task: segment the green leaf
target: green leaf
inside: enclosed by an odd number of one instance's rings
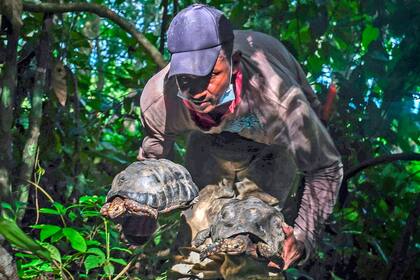
[[[44,261],[40,259],[37,259],[33,260],[27,263],[21,265],[21,268],[27,268],[39,265],[43,263]]]
[[[45,208],[41,208],[39,211],[40,213],[47,214],[60,215],[59,211],[55,210],[57,209]]]
[[[367,25],[362,34],[362,45],[365,51],[367,49],[371,42],[372,42],[378,38],[379,34],[379,29],[371,25]]]
[[[86,240],[86,244],[89,246],[98,246],[102,245],[99,241],[95,240]]]
[[[88,210],[86,211],[82,211],[82,213],[81,213],[83,217],[100,217],[101,215],[99,211],[94,211]]]
[[[157,234],[154,238],[154,240],[153,240],[155,245],[159,245],[161,241],[161,234]]]
[[[314,279],[307,274],[303,271],[295,268],[290,268],[286,270],[285,273],[287,277],[287,279]]]
[[[102,266],[105,261],[105,258],[102,259],[102,258],[96,255],[88,255],[85,260],[84,262],[84,266],[87,274],[91,269],[96,268]]]
[[[67,216],[69,216],[67,217],[71,220],[70,221],[74,222],[76,220],[77,216],[74,212],[75,211],[70,211]]]
[[[53,205],[61,215],[65,215],[66,213],[66,209],[61,203],[55,202],[54,201]]]
[[[51,258],[52,258],[60,263],[61,263],[61,255],[59,251],[56,247],[51,244],[47,243],[41,243],[42,246],[47,249],[50,253]]]
[[[31,227],[33,228],[42,230],[40,232],[40,240],[43,241],[48,238],[55,234],[61,230],[61,227],[53,225],[48,225],[44,224],[46,225],[35,225]]]
[[[115,270],[114,266],[110,263],[108,263],[103,267],[104,269],[104,271],[107,276],[111,276],[113,275]]]
[[[369,241],[373,246],[381,257],[385,264],[388,264],[388,259],[379,242],[374,237],[370,237],[369,240]]]
[[[91,253],[96,255],[104,259],[105,259],[105,253],[99,248],[95,248],[95,247],[93,248],[89,248],[87,251],[87,253]]]
[[[130,249],[118,247],[114,247],[110,249],[112,250],[110,251],[120,251],[125,252],[129,254],[132,254],[132,251],[128,250]]]
[[[116,263],[123,265],[127,265],[127,263],[124,259],[118,258],[110,258],[110,262],[111,261],[115,263]]]
[[[12,206],[8,203],[4,202],[2,202],[0,203],[1,207],[1,208],[6,209],[13,210]]]
[[[63,233],[64,232],[60,231],[55,234],[51,236],[50,241],[52,243],[56,243],[64,237]]]
[[[358,216],[358,212],[351,208],[345,208],[344,210],[343,208],[344,214],[344,216],[346,220],[351,221],[356,221],[356,219],[357,219],[359,215]]]
[[[8,241],[15,246],[21,249],[33,252],[39,256],[49,260],[50,258],[49,252],[42,247],[20,229],[14,221],[8,220],[0,216],[0,234]]]
[[[344,279],[338,276],[333,272],[331,272],[331,276],[333,280],[342,280]]]
[[[81,234],[76,230],[68,227],[63,229],[63,233],[70,242],[71,246],[76,250],[82,252],[86,252],[87,246],[85,240]]]
[[[102,266],[105,262],[106,258],[105,253],[99,248],[89,248],[87,252],[91,254],[86,258],[84,263],[87,274],[89,270],[95,268]]]

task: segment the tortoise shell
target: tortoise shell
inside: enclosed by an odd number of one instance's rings
[[[179,208],[187,207],[198,195],[198,189],[192,180],[191,176],[186,168],[169,160],[163,159],[145,159],[147,160],[138,161],[131,164],[114,178],[111,189],[108,193],[106,201],[110,201],[117,196],[133,200],[143,205],[149,206],[163,213]]]
[[[225,204],[223,206],[210,227],[210,235],[213,242],[227,239],[239,234],[246,234],[248,233],[266,243],[273,251],[278,252],[281,248],[281,244],[285,237],[282,228],[284,221],[283,215],[280,211],[255,197],[249,197],[243,200],[233,199]]]

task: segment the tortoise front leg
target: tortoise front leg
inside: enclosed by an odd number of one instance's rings
[[[277,251],[276,251],[271,247],[267,244],[263,242],[258,242],[257,245],[257,250],[259,255],[265,258],[269,259],[274,256],[279,254],[278,253]]]
[[[192,244],[194,247],[198,247],[203,244],[208,237],[210,237],[210,228],[209,228],[199,231],[192,242]]]

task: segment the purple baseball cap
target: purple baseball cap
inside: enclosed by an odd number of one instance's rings
[[[168,45],[169,52],[172,54],[170,64],[169,77],[180,74],[189,74],[199,76],[204,76],[208,75],[214,66],[223,43],[233,40],[234,37],[232,25],[222,12],[212,7],[202,4],[194,4],[179,12],[172,21],[169,27],[167,35]]]

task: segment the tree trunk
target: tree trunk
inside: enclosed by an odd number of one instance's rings
[[[31,179],[35,162],[37,147],[38,149],[38,141],[40,133],[40,129],[42,118],[42,100],[45,91],[46,73],[51,54],[50,45],[51,37],[52,15],[45,15],[44,19],[42,31],[39,43],[37,57],[37,67],[35,75],[35,83],[32,98],[32,103],[29,121],[30,125],[29,124],[28,136],[22,154],[22,162],[19,179],[20,179],[19,184],[17,189],[19,201],[25,203],[28,201],[29,191],[27,181]],[[23,218],[24,210],[19,214],[19,218]]]
[[[13,22],[4,17],[2,18],[7,20],[8,26],[7,43],[5,61],[2,76],[0,92],[0,200],[7,201],[11,201],[11,185],[10,170],[13,164],[12,147],[12,136],[11,131],[13,124],[13,104],[16,92],[17,84],[17,47],[20,30],[20,25],[16,23],[13,26]]]
[[[4,240],[2,236],[0,234],[0,279],[5,280],[19,280],[18,276],[16,266],[13,258],[9,252],[2,246],[3,240]]]

